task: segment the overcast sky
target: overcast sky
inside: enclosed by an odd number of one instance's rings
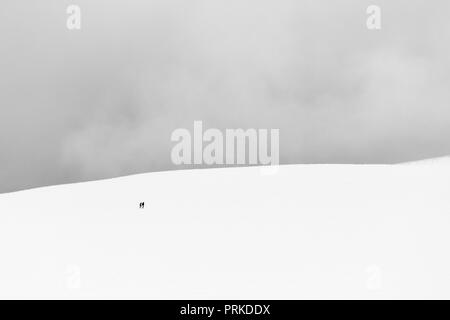
[[[183,127],[191,129],[195,120],[202,120],[205,127],[226,128],[280,128],[280,163],[394,163],[450,154],[450,2],[446,0],[390,0],[386,1],[342,0],[150,0],[41,0],[1,0],[0,9],[0,193],[33,187],[175,168],[170,159],[172,130]],[[369,4],[378,4],[382,11],[382,30],[370,31],[366,28],[366,10]],[[78,4],[82,11],[81,30],[69,31],[66,26],[68,4]]]

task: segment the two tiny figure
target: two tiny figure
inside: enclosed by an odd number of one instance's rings
[[[142,201],[139,205],[140,210],[141,209],[144,209],[145,205],[144,201],[143,203]]]

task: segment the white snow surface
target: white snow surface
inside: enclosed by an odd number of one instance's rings
[[[189,170],[150,173],[107,180],[42,188],[0,195],[0,298],[116,299],[325,299],[342,298],[373,299],[450,298],[450,161],[446,160],[404,165],[285,165],[272,172],[260,167]],[[145,209],[139,209],[139,202],[145,202]]]

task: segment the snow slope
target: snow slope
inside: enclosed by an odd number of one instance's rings
[[[0,298],[138,298],[217,299],[378,298],[450,298],[450,165],[445,161],[428,165],[397,165],[387,166],[365,165],[302,165],[282,166],[272,174],[259,167],[160,172],[86,183],[58,186],[0,195]],[[145,209],[138,209],[141,201],[146,203]]]

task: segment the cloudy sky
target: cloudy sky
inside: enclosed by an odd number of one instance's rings
[[[175,168],[170,159],[172,131],[178,128],[192,128],[194,120],[202,120],[205,127],[226,128],[280,128],[280,163],[394,163],[450,154],[450,25],[448,0],[375,0],[276,0],[41,0],[2,0],[0,9],[0,193],[39,186],[96,179]],[[382,30],[371,31],[366,28],[366,8],[372,4],[380,5],[382,12]],[[66,7],[75,3],[81,7],[81,30],[68,30]]]

